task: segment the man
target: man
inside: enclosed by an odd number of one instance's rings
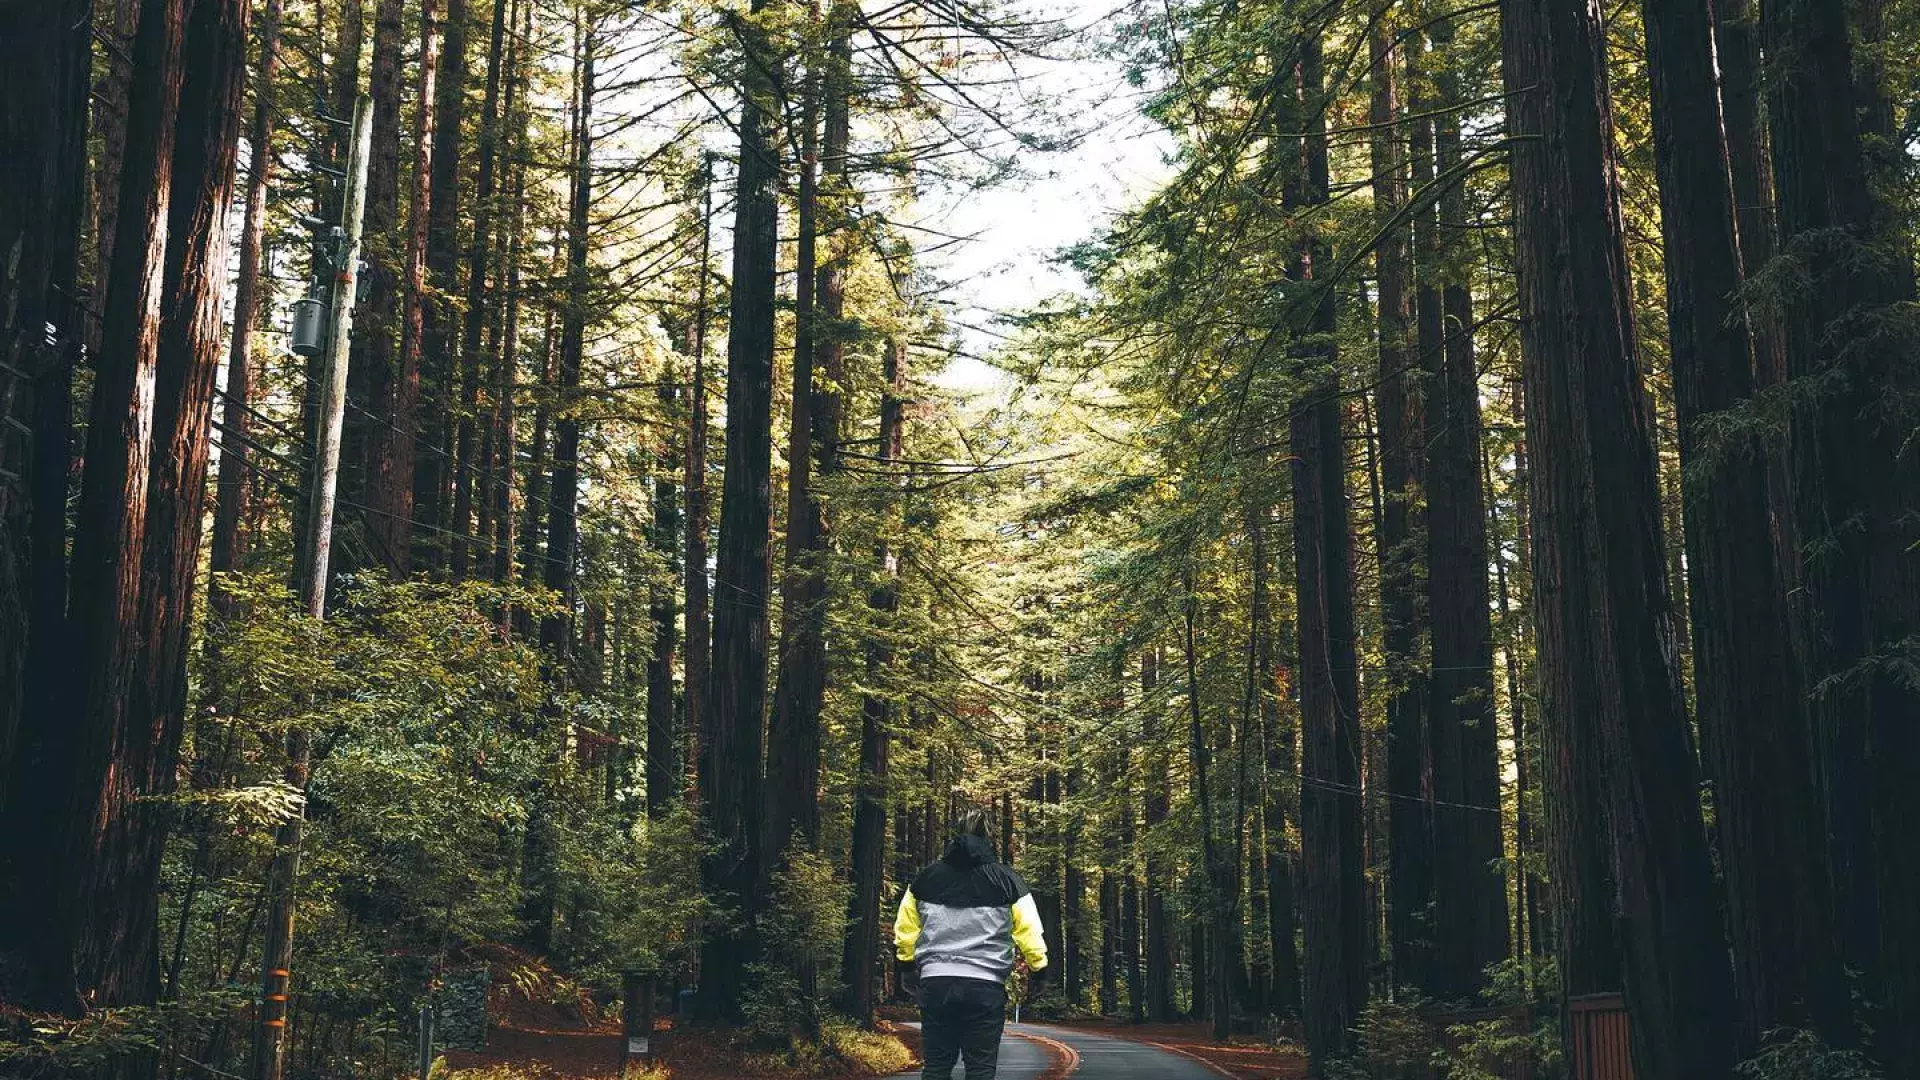
[[[1014,969],[1016,949],[1032,973],[1045,969],[1048,959],[1039,916],[1028,886],[1019,874],[995,859],[985,815],[976,810],[962,813],[941,859],[921,871],[902,898],[893,930],[897,956],[902,965],[917,965],[925,1061],[923,1080],[949,1080],[956,1059],[964,1059],[966,1080],[994,1080],[1007,1000],[1005,982]]]

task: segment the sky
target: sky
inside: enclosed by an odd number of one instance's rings
[[[1060,292],[1084,287],[1077,273],[1054,260],[1060,250],[1097,234],[1114,213],[1142,200],[1170,174],[1171,139],[1139,111],[1139,90],[1126,84],[1124,67],[1097,41],[1097,31],[1066,49],[1062,60],[1026,60],[1022,72],[1036,90],[1059,99],[1057,111],[1071,127],[1062,133],[1073,137],[1069,150],[1031,154],[1020,163],[1027,175],[986,191],[927,193],[922,202],[924,224],[973,240],[924,256],[929,268],[952,284],[950,315],[968,356],[955,357],[935,382],[959,390],[988,390],[998,384],[999,372],[978,358],[1000,343],[995,320],[1003,313],[1018,312]],[[1096,27],[1112,8],[1112,0],[1042,0],[1031,9],[1081,27]]]

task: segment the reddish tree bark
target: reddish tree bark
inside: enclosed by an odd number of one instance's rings
[[[495,387],[494,440],[498,457],[493,495],[495,528],[492,575],[495,582],[506,583],[511,577],[515,554],[516,516],[511,505],[516,476],[517,388],[520,373],[521,263],[525,232],[525,156],[528,114],[523,102],[531,66],[524,54],[523,44],[531,35],[532,3],[523,4],[521,32],[513,37],[509,67],[510,75],[502,111],[513,133],[503,151],[514,153],[515,161],[511,168],[510,223],[507,228],[502,330]],[[532,480],[529,476],[527,490],[530,503]]]
[[[1734,1019],[1723,927],[1712,887],[1667,582],[1651,423],[1634,332],[1614,163],[1603,32],[1595,9],[1572,0],[1504,0],[1504,80],[1512,101],[1515,211],[1533,513],[1534,601],[1553,808],[1566,993],[1588,992],[1611,959],[1587,955],[1606,910],[1593,868],[1606,862],[1580,775],[1604,772],[1622,930],[1619,943],[1638,1075],[1716,1078],[1731,1075]]]
[[[57,864],[43,868],[47,918],[40,924],[55,954],[69,957],[71,1006],[142,1003],[157,993],[139,960],[152,955],[151,931],[142,931],[142,902],[127,877],[138,856],[134,800],[154,768],[153,747],[129,712],[140,674],[141,564],[146,538],[155,399],[176,132],[173,120],[181,100],[186,13],[185,0],[146,0],[140,11],[113,253],[90,418],[72,565],[72,737],[59,771],[59,800],[44,810],[56,839]],[[104,894],[108,910],[93,906]]]
[[[396,520],[394,507],[384,507],[385,554],[393,570],[438,569],[445,538],[438,500],[439,420],[423,423],[427,415],[443,416],[446,402],[437,389],[422,409],[423,364],[436,363],[443,357],[426,360],[429,348],[444,345],[443,327],[430,311],[439,302],[430,294],[429,259],[434,240],[437,111],[434,107],[441,42],[438,0],[421,0],[420,50],[416,91],[417,110],[414,131],[413,189],[410,196],[403,284],[403,311],[398,366],[393,387],[391,422],[380,431],[382,465],[392,467],[394,484],[413,489],[406,500],[411,521]],[[442,336],[435,342],[427,341],[429,330]],[[442,373],[434,370],[428,382],[436,381]],[[424,489],[421,484],[423,474],[429,478]]]
[[[458,578],[475,571],[491,573],[490,549],[494,546],[498,517],[495,489],[499,475],[495,460],[500,453],[499,410],[509,407],[500,394],[498,371],[513,355],[501,348],[503,317],[489,292],[489,268],[494,258],[496,183],[503,73],[511,80],[505,37],[511,17],[509,0],[494,0],[478,143],[476,148],[473,231],[467,253],[465,305],[459,354],[463,362],[463,408],[456,460],[471,465],[475,441],[479,442],[477,469],[463,466],[456,478],[453,573]],[[483,411],[480,390],[483,362],[489,363],[491,409]],[[495,316],[493,348],[483,355],[482,329],[488,317]],[[464,539],[476,510],[478,518],[473,541]],[[494,266],[494,285],[499,287],[502,267]],[[473,474],[477,471],[481,488],[475,492]],[[506,94],[510,103],[513,95],[510,85]]]
[[[753,890],[760,879],[765,732],[771,509],[771,430],[780,169],[773,140],[775,72],[781,65],[761,31],[743,22],[736,27],[748,53],[740,125],[728,362],[726,455],[716,571],[711,690],[701,752],[701,804],[717,851],[705,861],[704,883],[715,900],[749,907],[758,902]],[[714,926],[702,946],[700,1012],[709,1020],[741,1020],[741,989],[752,940]],[[762,11],[770,0],[754,0],[752,11]]]
[[[207,487],[212,401],[224,329],[222,320],[228,255],[226,221],[232,200],[243,99],[249,6],[247,0],[194,0],[189,18],[172,179],[161,332],[157,356],[153,440],[139,614],[141,651],[130,707],[137,747],[145,741],[144,772],[136,774],[137,798],[149,800],[174,792],[176,765],[187,712],[187,665]],[[101,892],[134,909],[138,928],[129,945],[114,945],[113,959],[157,997],[160,864],[169,821],[149,804],[130,818],[128,865],[110,878],[116,887]]]

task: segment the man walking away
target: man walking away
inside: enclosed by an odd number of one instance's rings
[[[994,1080],[1007,1000],[1005,982],[1014,969],[1016,950],[1033,973],[1044,969],[1048,961],[1039,915],[1028,886],[1021,876],[995,858],[985,814],[973,809],[962,814],[941,859],[920,872],[902,898],[893,930],[899,963],[917,966],[925,1061],[923,1080],[949,1080],[956,1059],[964,1060],[966,1080]]]

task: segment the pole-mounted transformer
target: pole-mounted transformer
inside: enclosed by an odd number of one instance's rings
[[[321,355],[324,350],[325,338],[326,304],[319,299],[309,297],[293,302],[291,316],[291,351],[297,356],[308,358]]]

